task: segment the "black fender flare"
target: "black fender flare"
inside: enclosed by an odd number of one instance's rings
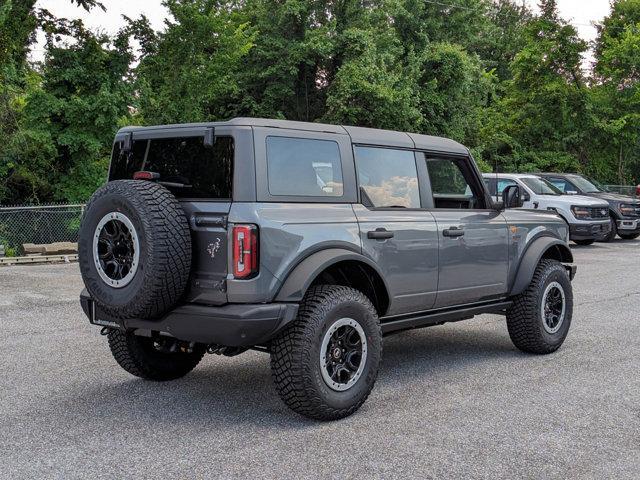
[[[339,248],[329,248],[314,253],[310,255],[303,260],[290,272],[281,286],[274,300],[278,302],[298,302],[302,300],[306,291],[319,274],[332,265],[344,261],[356,261],[365,264],[373,269],[381,278],[388,295],[390,294],[390,290],[380,269],[373,261],[362,255],[348,250]]]
[[[545,253],[550,249],[554,247],[558,247],[561,257],[563,263],[573,263],[573,256],[569,248],[566,243],[556,238],[548,236],[542,236],[533,240],[523,254],[522,258],[518,267],[517,272],[510,291],[511,296],[522,293],[530,283],[536,268]]]

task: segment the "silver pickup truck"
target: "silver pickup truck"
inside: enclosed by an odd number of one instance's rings
[[[510,337],[518,349],[544,355],[561,347],[571,325],[573,301],[571,282],[575,273],[566,222],[552,212],[523,211],[519,186],[505,187],[501,203],[492,199],[467,148],[451,140],[416,134],[345,126],[263,119],[238,118],[225,122],[121,129],[115,137],[108,182],[95,193],[84,211],[79,243],[80,265],[85,287],[80,302],[90,322],[101,327],[117,363],[132,375],[158,381],[180,378],[192,370],[207,352],[232,356],[250,349],[269,352],[275,385],[285,404],[305,416],[326,420],[347,417],[360,407],[373,389],[381,360],[383,335],[465,319],[486,313],[504,315]]]

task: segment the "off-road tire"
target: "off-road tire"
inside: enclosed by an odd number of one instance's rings
[[[616,219],[612,217],[610,221],[610,231],[608,235],[601,240],[599,241],[607,243],[610,242],[614,240],[618,234],[617,228],[617,224]]]
[[[513,299],[513,304],[507,311],[506,317],[508,330],[511,340],[518,349],[525,352],[539,354],[547,354],[556,351],[563,343],[568,333],[572,318],[573,304],[573,298],[571,282],[565,267],[559,261],[543,258],[537,266],[531,282],[527,289]],[[559,330],[552,334],[545,330],[541,313],[543,295],[546,288],[551,282],[557,282],[561,285],[565,295],[565,306],[564,319]]]
[[[370,300],[358,290],[342,286],[323,285],[311,287],[301,303],[297,320],[291,323],[273,342],[271,348],[271,362],[272,374],[277,391],[284,402],[293,410],[305,416],[319,420],[333,420],[346,417],[354,413],[365,401],[373,388],[378,372],[382,351],[382,336],[377,314]],[[333,391],[323,379],[320,363],[320,348],[323,337],[332,323],[341,318],[352,318],[363,328],[367,343],[367,355],[363,373],[351,387],[344,391]]]
[[[96,191],[87,205],[83,217],[79,237],[79,261],[82,278],[91,297],[102,311],[115,318],[140,318],[149,319],[157,317],[177,304],[186,289],[191,267],[191,236],[188,222],[185,214],[176,198],[163,186],[149,181],[127,180],[111,181]],[[102,218],[112,212],[122,213],[132,222],[139,240],[140,253],[138,267],[132,280],[124,287],[116,288],[104,282],[98,273],[93,245],[96,228]]]
[[[596,241],[594,240],[572,240],[578,245],[583,246],[587,246],[591,245]]]
[[[205,353],[205,348],[202,344],[194,346],[192,352],[177,351],[173,352],[165,352],[157,351],[153,346],[154,339],[147,337],[139,336],[119,330],[113,329],[108,334],[108,343],[112,354],[116,361],[124,370],[133,375],[144,379],[158,381],[166,381],[181,378],[196,367]]]
[[[640,238],[640,233],[629,234],[623,233],[618,232],[618,234],[622,239],[627,240],[633,240],[638,238],[639,236]]]

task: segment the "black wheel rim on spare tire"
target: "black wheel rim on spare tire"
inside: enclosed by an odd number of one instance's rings
[[[121,288],[129,284],[136,274],[140,259],[140,245],[137,233],[133,224],[127,216],[119,212],[111,212],[104,216],[96,226],[93,241],[93,256],[99,276],[107,285],[116,288]]]

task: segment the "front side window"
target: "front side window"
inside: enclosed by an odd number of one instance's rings
[[[158,182],[164,185],[178,197],[185,198],[203,198],[219,200],[232,198],[232,170],[234,158],[234,145],[233,138],[229,136],[219,136],[212,147],[204,146],[204,136],[176,137],[152,139],[139,139],[134,141],[130,152],[121,151],[120,141],[115,144],[112,159],[109,180],[132,179],[136,171],[147,171],[159,174]]]
[[[559,178],[554,178],[546,177],[544,178],[548,181],[562,192],[565,193],[572,190],[574,188],[570,186],[566,180]]]
[[[354,147],[354,153],[359,185],[374,208],[421,208],[418,182],[418,177],[414,153],[410,151],[368,147]]]
[[[517,186],[517,184],[515,181],[508,179],[499,179],[497,185],[497,193],[498,195],[502,195],[503,191],[509,186]]]
[[[561,195],[562,191],[546,180],[536,177],[525,177],[520,180],[532,191],[536,194],[541,195]]]
[[[266,140],[267,167],[268,185],[269,193],[274,196],[302,196],[325,197],[343,197],[343,180],[339,145],[335,141],[311,139],[269,136]]]
[[[479,199],[480,194],[476,185],[471,178],[471,172],[465,169],[465,160],[441,158],[426,158],[427,168],[431,184],[434,206],[436,208],[444,208],[467,209],[481,208]]]

